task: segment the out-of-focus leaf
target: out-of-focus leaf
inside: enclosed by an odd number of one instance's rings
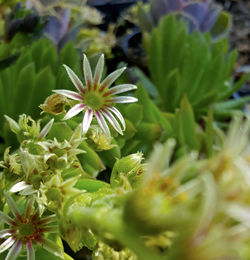
[[[29,107],[31,102],[31,99],[35,81],[35,67],[34,63],[29,63],[31,64],[26,65],[20,72],[17,78],[15,93],[12,102],[16,105],[12,107],[14,108],[13,114],[15,119],[17,118],[19,114],[23,113],[27,113]]]
[[[37,106],[38,104],[42,104],[45,100],[51,93],[51,92],[55,87],[55,78],[52,72],[51,71],[50,67],[45,67],[44,69],[39,72],[36,76],[34,87],[34,91],[33,92],[30,109],[30,115],[36,119],[39,115],[41,111],[40,110]]]
[[[232,19],[231,15],[227,12],[226,11],[222,11],[219,16],[217,20],[213,26],[211,30],[211,32],[212,36],[216,39],[217,38],[222,37],[228,34],[231,28],[232,24]]]
[[[102,188],[109,188],[110,186],[111,185],[107,183],[102,181],[90,179],[82,178],[80,179],[79,179],[74,187],[79,189],[82,190],[86,190],[88,192],[95,192]]]

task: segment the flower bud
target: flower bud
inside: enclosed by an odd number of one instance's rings
[[[87,138],[87,143],[96,151],[110,150],[111,149],[116,145],[112,144],[111,143],[112,139],[111,136],[107,136],[101,129],[99,126],[95,125],[94,125],[89,128],[89,129],[86,136],[88,139]]]
[[[128,178],[129,181],[132,186],[137,183],[140,178],[141,177],[144,170],[144,165],[140,163],[143,161],[143,157],[142,153],[138,152],[139,153],[132,154],[125,157],[116,161],[111,174],[111,178],[110,183],[111,181],[111,186],[114,187],[120,186],[123,181],[122,180],[121,176],[124,175]]]
[[[45,102],[39,106],[42,110],[42,113],[44,113],[44,112],[56,115],[60,114],[65,112],[64,108],[66,103],[66,98],[63,96],[59,94],[55,93],[46,98]]]

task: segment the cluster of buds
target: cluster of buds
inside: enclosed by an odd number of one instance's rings
[[[10,125],[11,130],[15,132],[21,141],[20,148],[14,153],[10,155],[9,152],[9,148],[6,150],[3,163],[1,162],[0,166],[4,168],[4,177],[7,179],[6,186],[12,193],[18,193],[24,196],[34,195],[39,203],[40,208],[45,206],[53,211],[57,211],[61,209],[64,202],[68,197],[75,195],[79,191],[73,188],[78,179],[78,175],[67,180],[63,180],[63,172],[74,165],[77,160],[77,155],[85,151],[77,148],[82,141],[81,136],[81,127],[78,127],[73,134],[71,140],[60,142],[56,139],[50,140],[44,138],[52,127],[53,121],[52,119],[40,132],[40,121],[36,122],[25,115],[21,115],[18,123],[9,117],[7,118]]]

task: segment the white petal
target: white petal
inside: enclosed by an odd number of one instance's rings
[[[11,211],[15,217],[16,219],[21,220],[22,220],[21,215],[14,200],[13,199],[13,198],[6,194],[5,197],[6,197],[6,201]]]
[[[25,196],[33,194],[37,192],[38,191],[34,189],[32,185],[31,185],[25,189],[24,190],[20,192],[20,196],[21,195]]]
[[[50,120],[44,127],[41,131],[39,135],[39,139],[41,139],[45,137],[47,135],[51,128],[53,124],[54,120],[54,118]]]
[[[34,248],[32,244],[32,241],[30,240],[28,240],[26,244],[27,254],[27,260],[35,260],[35,253]]]
[[[79,104],[78,104],[74,106],[68,111],[63,119],[64,120],[70,119],[71,118],[78,114],[84,109],[85,105],[86,104],[81,103]]]
[[[74,100],[82,101],[83,99],[81,95],[73,91],[69,90],[65,90],[61,89],[63,90],[53,90],[53,92],[54,92],[67,97]]]
[[[67,72],[67,73],[71,80],[74,85],[78,91],[84,94],[85,90],[84,92],[84,87],[81,81],[78,77],[68,66],[64,64],[63,66],[64,66]]]
[[[122,131],[124,131],[126,127],[125,121],[122,115],[119,111],[120,110],[118,110],[114,107],[108,106],[107,108],[117,116],[117,117],[120,121],[123,127]]]
[[[15,260],[19,254],[22,248],[22,242],[20,241],[16,241],[14,245],[13,245],[5,259],[6,260]]]
[[[12,229],[3,229],[5,230],[1,230],[0,233],[0,238],[4,238],[11,235],[12,233],[11,234]]]
[[[118,97],[114,97],[110,100],[112,100],[112,102],[117,103],[130,103],[137,102],[138,100],[138,99],[133,97],[127,96],[116,96]]]
[[[87,57],[84,53],[83,57],[84,55],[83,65],[83,69],[85,81],[86,87],[87,85],[88,90],[90,90],[92,83],[92,73],[91,68]]]
[[[85,113],[83,120],[82,126],[83,128],[82,127],[83,131],[83,134],[85,134],[88,130],[90,126],[93,116],[93,113],[91,109],[89,108]]]
[[[104,56],[103,53],[100,57],[96,66],[94,77],[94,81],[93,79],[94,84],[94,88],[96,88],[100,81],[102,76],[104,64]]]
[[[15,240],[13,237],[9,237],[8,239],[3,242],[0,246],[0,253],[4,252],[6,250],[12,246],[14,244]]]
[[[1,223],[2,221],[10,225],[12,225],[14,222],[12,218],[11,218],[3,212],[1,210],[0,213],[0,219]]]
[[[96,111],[95,110],[95,115],[98,122],[98,123],[105,134],[105,135],[110,136],[111,136],[109,128],[103,116],[100,112]]]
[[[112,92],[112,94],[117,94],[125,92],[132,90],[137,89],[137,86],[132,84],[120,84],[122,85],[118,85],[112,88],[110,88],[110,92]]]
[[[112,85],[112,84],[123,72],[126,68],[127,67],[123,67],[123,68],[117,70],[108,75],[102,82],[101,85],[101,89],[107,88]]]
[[[121,128],[115,117],[114,117],[110,111],[106,110],[102,109],[104,110],[102,110],[103,114],[114,128],[116,131],[122,135],[123,135],[122,129]]]
[[[10,192],[14,193],[17,192],[18,192],[25,189],[26,188],[31,186],[27,184],[23,181],[22,181],[20,182],[19,182],[12,186],[12,189],[11,187]]]

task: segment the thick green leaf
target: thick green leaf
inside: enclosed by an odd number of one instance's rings
[[[48,48],[42,56],[41,64],[41,68],[43,68],[49,66],[50,66],[51,70],[54,73],[52,74],[56,74],[58,69],[58,56],[56,52],[56,50],[54,46],[52,47]]]
[[[102,188],[109,188],[110,186],[111,185],[107,183],[102,181],[90,179],[82,178],[78,180],[75,186],[75,188],[77,188],[81,190],[86,190],[88,192],[95,192]]]
[[[78,56],[75,50],[75,48],[73,42],[68,42],[62,49],[60,55],[60,61],[61,65],[64,64],[65,64],[71,68],[74,71],[78,73],[79,71],[79,61]]]
[[[52,72],[51,71],[50,67],[45,67],[44,69],[39,72],[36,76],[35,80],[34,89],[32,95],[32,101],[29,110],[29,114],[36,118],[38,117],[41,111],[38,107],[40,104],[44,103],[45,99],[50,95],[52,94],[52,91],[55,87],[55,83],[56,81],[54,76]]]
[[[64,140],[68,140],[69,141],[73,133],[73,132],[70,127],[65,123],[67,122],[57,122],[53,124],[52,127],[49,132],[47,136],[48,139],[52,139],[56,138],[58,141],[63,142]]]
[[[231,28],[232,24],[232,17],[228,12],[224,11],[222,11],[219,16],[216,22],[212,28],[211,31],[212,36],[215,38],[223,37],[224,36],[228,34]]]
[[[180,115],[180,121],[181,125],[179,126],[183,129],[183,133],[185,141],[185,142],[190,148],[198,150],[199,148],[199,144],[196,133],[195,128],[195,120],[192,107],[189,102],[186,96],[185,95],[181,102]]]
[[[210,158],[213,154],[213,145],[214,137],[213,120],[213,115],[211,110],[209,110],[208,113],[208,115],[206,119],[206,125],[205,129],[206,135],[205,137],[206,149],[208,155]]]
[[[14,119],[17,119],[18,115],[23,113],[27,113],[30,105],[31,103],[32,94],[34,86],[35,78],[35,67],[34,63],[29,63],[31,64],[26,65],[20,72],[17,78],[17,80],[14,92],[12,101],[14,105],[13,108],[13,113]]]

